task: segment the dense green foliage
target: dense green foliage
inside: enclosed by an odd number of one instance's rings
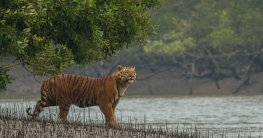
[[[177,62],[181,63],[182,70],[188,78],[191,71],[192,73],[190,64],[194,64],[197,71],[195,71],[195,77],[201,78],[205,77],[212,78],[216,80],[221,78],[233,76],[239,80],[239,76],[236,74],[243,73],[248,75],[247,82],[249,79],[249,75],[251,71],[262,71],[263,67],[263,18],[263,1],[259,0],[173,0],[162,9],[160,11],[152,12],[156,15],[152,22],[159,22],[161,27],[158,31],[159,35],[152,40],[144,47],[144,51],[148,54],[175,58]],[[162,28],[162,24],[167,25]]]
[[[140,45],[147,39],[147,35],[152,33],[155,29],[151,25],[160,24],[156,30],[157,34],[150,37],[149,42],[146,46],[136,48],[132,50],[122,50],[121,55],[131,55],[123,60],[121,64],[130,64],[139,66],[143,69],[148,69],[154,74],[161,67],[175,67],[174,71],[187,78],[207,78],[215,80],[218,87],[217,80],[233,77],[238,80],[242,79],[245,83],[249,82],[250,74],[263,71],[263,25],[263,8],[262,10],[263,2],[259,0],[176,0],[165,2],[163,7],[157,10],[148,10],[160,5],[165,0],[140,0],[128,1],[114,0],[106,1],[98,0],[60,1],[55,3],[49,0],[45,1],[15,1],[1,0],[0,9],[0,45],[1,65],[0,69],[1,73],[1,88],[4,88],[7,82],[10,82],[10,77],[7,73],[10,67],[21,64],[35,75],[57,74],[65,68],[72,66],[75,63],[83,65],[92,63],[111,56],[124,47],[129,47],[133,45]],[[15,58],[15,61],[5,63],[10,57]],[[148,12],[152,15],[151,24],[149,23],[150,17],[147,13]]]
[[[6,84],[11,82],[11,78],[7,73],[9,68],[20,64],[35,75],[39,75],[56,74],[60,72],[64,69],[73,65],[74,63],[83,65],[92,63],[101,59],[105,59],[124,47],[129,47],[133,45],[139,45],[143,43],[149,34],[154,31],[149,22],[150,18],[146,10],[161,6],[163,0],[134,0],[130,1],[116,0],[111,0],[107,1],[101,0],[63,0],[59,1],[45,0],[0,0],[0,54],[1,58],[0,63],[0,91],[5,89]],[[15,58],[11,64],[9,58]]]

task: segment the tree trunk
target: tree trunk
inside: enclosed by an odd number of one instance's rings
[[[194,61],[191,65],[191,68],[192,72],[191,70],[190,83],[190,90],[189,94],[192,95],[193,93],[193,77],[195,65],[195,63]]]

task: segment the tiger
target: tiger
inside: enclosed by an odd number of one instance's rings
[[[116,123],[114,115],[116,107],[120,100],[124,95],[127,88],[136,81],[136,75],[135,66],[128,67],[124,67],[121,65],[117,65],[117,71],[111,75],[107,76],[103,78],[96,78],[85,76],[70,74],[62,74],[48,78],[43,82],[40,91],[41,95],[41,99],[37,101],[34,111],[30,113],[31,108],[30,107],[26,109],[27,114],[34,120],[45,107],[55,106],[59,107],[59,115],[60,120],[64,123],[71,123],[67,118],[68,113],[71,105],[75,105],[81,108],[92,106],[99,106],[100,110],[104,115],[106,124],[107,126],[115,128],[120,128],[119,124]]]

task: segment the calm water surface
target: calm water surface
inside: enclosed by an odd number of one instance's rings
[[[263,95],[223,95],[205,96],[195,95],[191,96],[173,95],[126,95],[120,102],[116,110],[116,118],[124,122],[135,122],[139,123],[144,122],[155,127],[163,127],[167,124],[169,128],[177,128],[179,124],[179,129],[190,128],[195,126],[201,130],[206,131],[213,132],[215,135],[225,133],[229,136],[237,136],[237,134],[256,137],[263,136]],[[8,101],[20,101],[24,104],[20,104],[21,108],[26,108],[29,106],[33,107],[38,99],[39,96],[25,95],[23,97],[19,96],[0,96],[0,103],[1,107],[9,106]],[[91,118],[102,120],[102,115],[98,107],[92,107],[83,109],[73,106],[71,109],[72,113],[69,113],[70,119],[76,118],[76,113],[79,119],[80,118],[88,117],[88,113]],[[44,113],[51,110],[51,111],[55,113],[59,110],[53,107],[51,108],[46,108]],[[26,98],[28,100],[21,100]]]

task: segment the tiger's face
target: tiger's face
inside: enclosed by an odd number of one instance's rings
[[[136,75],[135,66],[129,67],[124,67],[120,65],[118,67],[118,75],[119,79],[123,82],[126,82],[130,84],[134,83],[136,80]]]

